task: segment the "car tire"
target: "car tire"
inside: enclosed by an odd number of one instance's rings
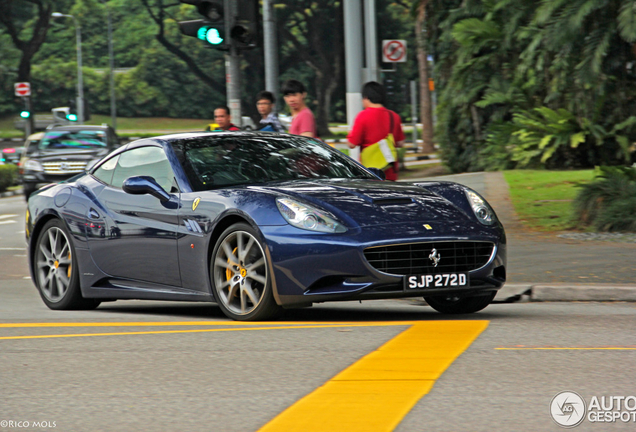
[[[485,295],[463,297],[461,296],[428,296],[424,297],[425,300],[432,308],[441,313],[448,314],[468,314],[477,312],[484,309],[491,303],[497,292],[493,292]]]
[[[243,129],[243,131],[253,131],[253,128],[250,126],[245,126]]]
[[[46,223],[37,239],[34,254],[34,267],[35,283],[44,302],[50,309],[63,310],[93,309],[100,305],[100,300],[82,298],[79,281],[79,271],[77,263],[77,259],[72,237],[60,219],[53,219]]]
[[[282,308],[276,304],[273,294],[268,258],[265,252],[265,246],[259,240],[259,233],[252,227],[245,223],[237,223],[226,229],[219,238],[214,248],[210,264],[210,276],[215,298],[224,314],[232,319],[242,321],[256,321],[273,319],[282,313]]]

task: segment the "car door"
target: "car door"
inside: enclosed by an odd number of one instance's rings
[[[95,171],[94,176],[106,185],[96,197],[101,206],[95,206],[88,210],[88,218],[97,229],[89,238],[89,245],[94,260],[101,270],[110,275],[117,277],[173,286],[181,286],[177,248],[178,212],[178,201],[179,193],[170,164],[162,147],[145,146],[131,149],[106,162]],[[132,176],[152,176],[168,193],[176,194],[172,201],[163,203],[156,197],[149,195],[131,195],[122,190],[123,181]]]

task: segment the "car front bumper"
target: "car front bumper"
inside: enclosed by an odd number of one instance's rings
[[[323,234],[300,230],[291,226],[261,227],[267,243],[275,296],[278,303],[287,307],[306,305],[317,302],[445,295],[473,295],[501,288],[506,280],[506,240],[502,226],[490,227],[474,225],[462,230],[452,224],[437,227],[434,235],[423,229],[421,223],[380,225],[355,229],[342,234]],[[489,242],[494,245],[491,255],[485,264],[467,272],[470,284],[463,287],[453,287],[418,289],[405,289],[404,275],[383,272],[373,267],[366,258],[364,252],[367,248],[380,246],[436,242],[450,242],[455,241],[472,241]]]

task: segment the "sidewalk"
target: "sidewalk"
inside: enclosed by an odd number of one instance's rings
[[[576,240],[559,238],[556,233],[535,232],[524,227],[519,221],[514,211],[510,198],[508,185],[501,172],[480,172],[429,178],[426,180],[442,180],[458,182],[474,189],[485,197],[493,207],[506,229],[508,248],[508,265],[507,284],[501,291],[496,300],[501,301],[512,301],[524,298],[535,301],[636,301],[636,244],[593,240]]]
[[[21,186],[20,188],[12,190],[4,191],[5,192],[0,192],[0,198],[10,197],[14,196],[21,195],[23,194]]]

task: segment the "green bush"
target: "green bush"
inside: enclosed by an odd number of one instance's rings
[[[18,169],[17,165],[8,164],[6,165],[0,165],[0,192],[6,191],[8,187],[14,185],[17,179]]]
[[[582,226],[591,226],[600,231],[629,231],[636,232],[636,168],[624,167],[598,167],[594,182],[579,186],[581,190],[574,201],[575,211]]]

